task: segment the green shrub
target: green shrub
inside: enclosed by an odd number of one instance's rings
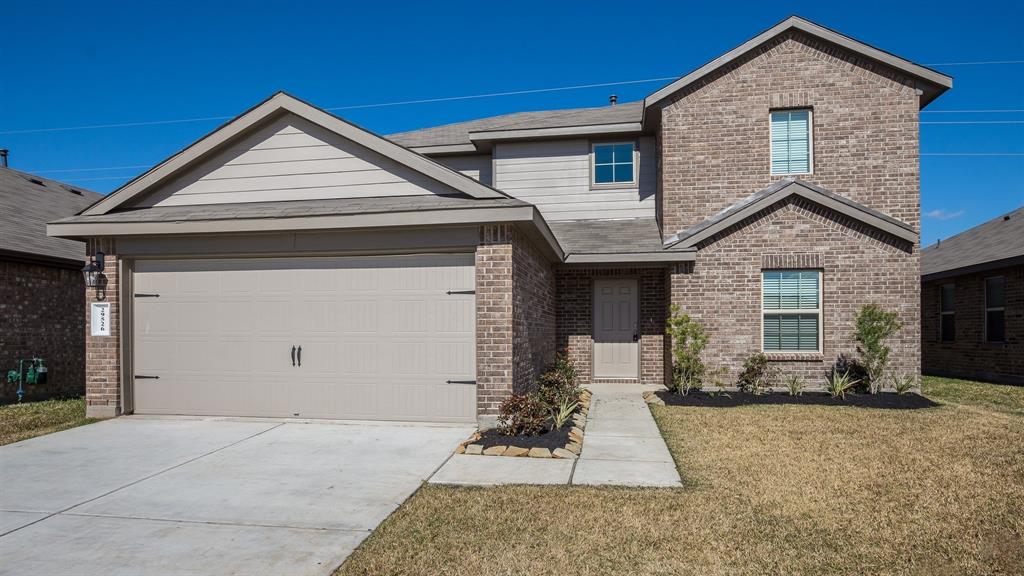
[[[801,396],[806,387],[806,383],[803,377],[798,375],[789,375],[785,381],[787,390],[790,396]]]
[[[836,361],[826,374],[826,378],[829,379],[836,373],[843,374],[849,374],[851,378],[857,382],[849,391],[852,392],[868,392],[867,385],[867,374],[866,370],[859,360],[844,353],[840,353],[837,357]]]
[[[758,352],[749,356],[744,360],[743,369],[737,380],[737,387],[743,392],[759,395],[776,385],[778,378],[778,369],[770,364],[768,357],[764,353]]]
[[[839,397],[845,399],[845,395],[860,382],[852,376],[849,372],[841,372],[833,370],[826,379],[826,383],[825,390],[833,397]]]
[[[896,312],[887,311],[874,304],[869,304],[862,307],[856,317],[856,326],[854,334],[861,363],[866,371],[866,383],[871,393],[877,393],[882,386],[883,378],[889,359],[891,348],[885,344],[885,340],[889,338],[902,327]]]
[[[564,400],[558,407],[553,416],[553,430],[560,430],[569,420],[579,405],[579,401],[572,401]]]
[[[511,395],[502,402],[499,408],[498,428],[502,434],[516,436],[532,436],[542,434],[549,419],[549,409],[536,393],[529,394]]]
[[[890,378],[892,389],[899,395],[903,395],[913,390],[917,386],[916,378],[909,374],[899,374]]]
[[[545,406],[552,420],[557,422],[558,416],[564,406],[578,402],[582,390],[577,381],[577,375],[574,364],[566,356],[559,355],[551,366],[537,380],[537,394]]]
[[[706,331],[702,325],[687,314],[681,314],[678,305],[672,305],[666,333],[671,338],[673,362],[672,368],[671,391],[685,395],[692,390],[699,390],[703,385],[708,375],[708,368],[701,358],[701,354],[706,346],[709,338]]]

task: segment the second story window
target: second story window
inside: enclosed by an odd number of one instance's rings
[[[955,288],[954,284],[945,284],[940,287],[940,340],[943,342],[955,342]]]
[[[593,184],[598,185],[621,184],[632,184],[636,182],[635,174],[634,149],[634,143],[605,143],[593,145]]]
[[[787,110],[771,111],[770,116],[770,158],[772,175],[784,175],[807,174],[812,172],[812,135],[811,124],[812,114],[810,110]]]
[[[1005,277],[992,277],[985,280],[985,333],[987,342],[1000,343],[1005,342]]]

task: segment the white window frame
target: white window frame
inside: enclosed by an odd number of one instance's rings
[[[998,344],[1002,344],[1006,342],[1005,325],[1005,295],[1006,285],[1005,276],[999,276],[985,277],[983,286],[984,296],[984,308],[983,331],[983,341],[987,343]],[[1004,322],[1004,331],[1002,340],[988,340],[988,313],[996,311],[1003,312]],[[1003,306],[997,307],[990,307],[988,301],[988,292],[987,287],[990,280],[1003,280],[1003,289],[1004,301]]]
[[[772,269],[762,269],[760,274],[761,282],[759,293],[761,312],[760,331],[758,335],[760,342],[760,350],[767,355],[823,355],[823,312],[824,288],[822,270],[810,268],[790,269]],[[764,273],[780,271],[816,272],[818,279],[818,296],[816,309],[779,309],[765,310],[764,305]],[[767,315],[808,315],[817,313],[818,321],[817,350],[766,350],[764,346],[764,320]]]
[[[639,147],[636,141],[630,140],[624,141],[609,141],[591,142],[590,153],[590,184],[591,188],[630,188],[638,186],[639,166]],[[609,146],[622,145],[627,144],[631,145],[633,150],[632,175],[632,180],[619,182],[601,183],[596,183],[596,146]],[[613,174],[614,172],[614,163],[613,165]]]
[[[955,303],[956,291],[956,287],[955,283],[944,283],[939,286],[939,343],[952,343],[956,342],[955,325],[955,318],[956,308]],[[945,315],[950,315],[954,317],[954,332],[951,339],[947,341],[944,338],[945,335],[943,331],[943,320]],[[946,286],[952,287],[953,295],[953,305],[951,310],[947,311],[943,311],[943,293]]]
[[[769,154],[768,158],[769,168],[769,172],[771,176],[814,175],[814,113],[812,108],[784,108],[769,110],[768,134],[769,146]],[[808,111],[808,172],[773,172],[771,159],[773,154],[773,147],[771,134],[772,114],[774,113],[804,111]]]

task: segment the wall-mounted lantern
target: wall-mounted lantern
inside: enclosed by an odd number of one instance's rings
[[[97,252],[93,258],[83,267],[82,272],[86,286],[96,290],[97,298],[101,300],[105,299],[105,289],[107,278],[103,273],[104,267],[104,252]]]

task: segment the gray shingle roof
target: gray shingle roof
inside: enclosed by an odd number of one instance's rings
[[[7,168],[0,167],[0,250],[21,254],[27,257],[68,259],[82,261],[85,257],[85,247],[82,242],[46,236],[46,222],[75,214],[101,198],[101,194],[46,178]]]
[[[529,206],[526,202],[511,198],[496,198],[482,199],[451,196],[422,195],[412,196],[260,202],[157,207],[112,212],[105,214],[64,218],[55,223],[90,223],[165,222],[273,218],[362,214],[499,207]]]
[[[1024,206],[1009,213],[979,225],[922,250],[922,276],[927,276],[1008,259],[1024,257]]]
[[[643,101],[636,101],[613,106],[545,111],[520,112],[388,135],[386,138],[402,146],[413,147],[470,144],[469,132],[500,130],[529,129],[612,124],[641,121],[643,110]]]
[[[911,226],[899,220],[816,185],[796,177],[785,177],[774,183],[727,207],[701,222],[679,232],[667,239],[672,245],[685,244],[695,237],[702,238],[732,224],[736,219],[753,210],[755,205],[763,206],[762,201],[773,203],[786,197],[786,194],[775,196],[784,191],[803,190],[814,200],[820,202],[831,201],[831,206],[853,217],[877,226],[883,226],[903,236],[916,239],[916,234]]]
[[[649,252],[660,252],[664,250],[657,222],[654,218],[636,218],[638,219],[565,221],[550,222],[549,226],[559,243],[567,254],[623,254]]]

